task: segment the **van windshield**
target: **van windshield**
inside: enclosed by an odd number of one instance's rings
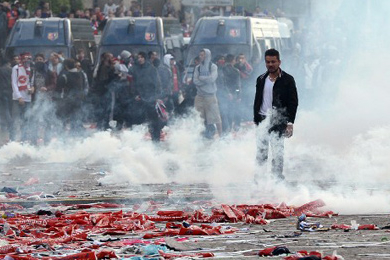
[[[30,21],[20,22],[16,24],[10,42],[10,46],[62,46],[66,45],[65,38],[64,22],[60,20],[52,21],[48,21],[32,20]]]
[[[112,20],[107,28],[105,28],[105,33],[102,38],[101,43],[103,45],[158,45],[158,39],[156,21],[154,20],[135,20],[133,25],[129,22],[131,21],[127,19],[119,20]]]
[[[182,35],[182,27],[178,20],[174,19],[163,19],[164,36],[167,37],[169,37],[173,35]]]
[[[203,20],[200,25],[194,36],[193,44],[247,44],[247,37],[246,20],[230,19],[223,19],[223,18],[219,20],[215,19],[211,20]]]

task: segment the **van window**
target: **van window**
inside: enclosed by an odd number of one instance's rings
[[[247,24],[246,20],[227,19],[215,20],[208,20],[204,19],[200,25],[194,36],[193,44],[247,44]]]
[[[176,19],[163,19],[163,23],[164,35],[165,37],[169,37],[173,35],[182,35],[182,27],[178,20]]]
[[[109,28],[104,29],[106,33],[102,39],[101,45],[105,45],[158,45],[158,38],[156,22],[155,20],[134,20],[134,24],[131,24],[129,19],[121,19],[119,20],[112,20],[109,24]]]
[[[43,21],[37,20],[37,22],[21,22],[17,23],[15,28],[9,45],[14,46],[45,46],[62,45],[66,45],[65,38],[64,21]]]

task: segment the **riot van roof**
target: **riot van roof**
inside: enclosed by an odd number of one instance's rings
[[[43,19],[37,18],[33,18],[29,19],[21,19],[17,21],[10,34],[7,41],[5,50],[7,57],[27,51],[31,52],[34,55],[38,53],[43,53],[47,58],[51,52],[62,52],[66,58],[75,58],[78,49],[84,49],[87,57],[93,61],[95,49],[95,41],[92,29],[88,20],[84,19],[52,18],[47,18]]]
[[[181,49],[183,45],[182,35],[181,31],[178,27],[179,23],[175,23],[174,19],[164,19],[157,17],[123,17],[119,18],[113,18],[108,20],[103,32],[99,45],[98,55],[105,52],[111,52],[114,56],[118,56],[124,49],[135,55],[140,52],[156,52],[160,55],[159,58],[162,59],[164,54],[168,51],[174,52],[177,56],[181,56]],[[163,26],[165,22],[167,25]]]

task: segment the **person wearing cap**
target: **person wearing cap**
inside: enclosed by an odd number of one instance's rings
[[[13,113],[12,113],[14,120],[13,131],[11,131],[10,138],[11,141],[15,141],[16,139],[17,128],[16,127],[15,121],[19,121],[20,127],[21,137],[21,141],[35,141],[31,139],[31,130],[28,126],[28,117],[27,111],[31,108],[32,95],[34,92],[34,87],[31,83],[31,53],[21,53],[21,62],[13,67],[11,76],[12,80],[12,88],[13,92],[12,96],[13,100]]]
[[[121,63],[125,65],[128,69],[132,67],[133,63],[132,56],[131,52],[127,51],[128,50],[124,50],[120,53],[119,58]]]
[[[131,101],[129,84],[131,83],[127,79],[128,72],[129,72],[125,64],[121,64],[120,62],[115,62],[114,67],[114,76],[112,80],[108,83],[107,87],[109,96],[106,100],[110,100],[109,117],[109,124],[111,128],[115,128],[120,131],[123,128],[125,121],[127,126],[131,126],[129,116],[129,105]]]

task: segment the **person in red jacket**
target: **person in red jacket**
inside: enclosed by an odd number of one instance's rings
[[[10,32],[16,22],[16,21],[19,17],[19,12],[16,6],[14,5],[12,5],[10,9],[9,9],[7,13],[8,27],[8,32]]]

